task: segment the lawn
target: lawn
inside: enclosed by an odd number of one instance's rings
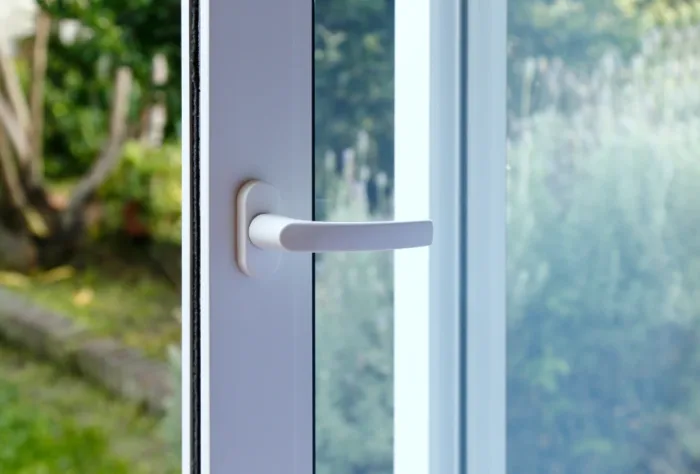
[[[35,359],[31,355],[0,346],[0,473],[46,474],[55,472],[81,474],[168,474],[179,471],[162,435],[161,420],[146,415],[137,407],[113,397],[88,382]],[[77,320],[97,334],[111,336],[140,349],[152,357],[164,358],[169,345],[179,346],[180,336],[179,306],[180,302],[179,284],[163,270],[150,251],[123,253],[116,243],[87,250],[74,265],[28,275],[0,272],[0,284],[47,308]]]
[[[2,409],[0,419],[0,472],[10,474],[38,474],[51,473],[84,474],[168,474],[178,472],[175,460],[171,459],[160,434],[158,421],[141,413],[137,408],[113,398],[80,379],[66,375],[52,367],[35,361],[28,355],[0,347],[0,405]]]
[[[28,276],[12,273],[0,272],[0,284],[27,297],[38,304],[78,321],[97,334],[113,337],[131,346],[142,349],[148,355],[162,359],[166,356],[167,346],[180,344],[180,306],[179,271],[168,270],[174,259],[180,260],[179,254],[171,250],[169,258],[158,256],[152,246],[138,250],[118,248],[118,243],[100,245],[82,253],[80,261],[72,266],[65,266],[46,272],[39,272]]]

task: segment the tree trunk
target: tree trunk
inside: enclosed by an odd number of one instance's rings
[[[42,204],[40,211],[48,225],[47,233],[39,235],[32,232],[23,213],[4,196],[0,196],[0,271],[7,270],[25,272],[38,268],[47,269],[70,263],[83,246],[87,235],[87,212],[89,202],[73,210],[69,225],[63,222],[63,209],[51,206],[46,196],[36,200]]]

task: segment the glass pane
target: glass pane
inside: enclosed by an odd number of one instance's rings
[[[343,221],[364,221],[392,218],[393,132],[393,59],[394,25],[393,0],[316,0],[315,9],[315,219],[320,220]],[[316,256],[315,320],[316,466],[318,474],[383,474],[393,472],[393,354],[392,263],[391,252],[325,254]]]
[[[181,233],[180,56],[180,0],[138,3],[138,10],[127,8],[127,2],[104,0],[84,1],[40,2],[33,0],[0,0],[0,317],[0,473],[65,473],[156,474],[180,472],[180,237]],[[92,172],[94,165],[111,163],[106,174]]]
[[[700,298],[700,199],[700,89],[698,85],[700,35],[698,2],[617,2],[593,0],[555,1],[526,0],[509,2],[508,161],[508,472],[516,474],[577,473],[690,474],[700,470]]]

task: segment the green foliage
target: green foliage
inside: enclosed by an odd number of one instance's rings
[[[385,172],[390,180],[393,176],[394,0],[316,0],[315,5],[315,120],[316,174],[324,175],[322,158],[329,150],[338,155],[342,149],[353,146],[358,131],[366,130],[377,143],[372,155],[371,170]],[[700,1],[693,0],[519,0],[508,2],[509,75],[508,92],[510,114],[528,113],[550,103],[540,96],[539,88],[548,87],[546,82],[529,83],[534,92],[524,112],[521,86],[527,81],[525,61],[544,58],[550,66],[555,58],[564,59],[569,70],[588,71],[612,48],[626,59],[640,50],[639,37],[642,32],[660,24],[694,24],[700,19]]]
[[[75,177],[85,172],[95,160],[107,136],[108,128],[108,116],[113,80],[104,69],[98,70],[98,58],[75,46],[66,46],[62,44],[55,33],[50,39],[47,79],[45,94],[45,131],[44,135],[46,172],[49,177],[61,179]],[[25,92],[30,89],[30,63],[27,57],[20,57],[15,61]],[[86,81],[86,76],[92,80]]]
[[[166,130],[166,137],[171,138],[178,134],[181,96],[180,0],[98,0],[87,2],[76,0],[51,1],[37,0],[41,7],[50,12],[56,21],[50,43],[47,75],[45,148],[47,152],[47,172],[54,177],[70,177],[84,172],[98,154],[107,132],[108,114],[116,67],[126,65],[132,69],[136,85],[133,96],[131,121],[137,120],[144,104],[156,98],[164,100],[167,106],[169,119]],[[152,61],[155,54],[164,54],[168,62],[168,81],[159,87],[152,83]],[[57,23],[65,20],[77,21],[84,30],[70,41],[62,41]]]
[[[509,41],[511,58],[516,60],[533,57],[556,57],[565,58],[570,67],[577,65],[589,65],[600,57],[606,51],[613,47],[629,51],[635,46],[637,24],[634,19],[624,15],[616,2],[608,0],[525,0],[509,3],[508,15]]]
[[[605,56],[615,56],[626,61],[644,49],[643,39],[649,32],[661,27],[683,28],[700,22],[700,1],[696,0],[525,0],[509,4],[508,22],[509,64],[508,95],[508,107],[511,115],[517,117],[551,106],[554,96],[572,89],[594,84],[589,80],[574,85],[572,74],[583,75],[590,73]],[[570,109],[579,105],[568,102],[569,97],[556,97],[558,107]]]
[[[88,2],[80,0],[36,0],[43,10],[50,12],[55,18],[76,19],[92,31],[97,41],[88,45],[109,53],[119,62],[135,67],[135,73],[146,79],[150,76],[150,60],[155,53],[164,53],[179,61],[180,55],[180,22],[175,20],[180,18],[181,0],[92,0]]]
[[[106,136],[116,68],[125,64],[133,70],[135,80],[130,121],[136,123],[144,107],[154,101],[165,101],[168,111],[167,139],[176,136],[180,113],[180,0],[80,0],[36,1],[53,16],[53,31],[49,44],[44,137],[48,179],[72,178],[85,172],[99,153]],[[166,466],[164,451],[151,426],[139,426],[137,436],[127,432],[136,418],[140,425],[155,424],[155,420],[126,411],[118,400],[105,399],[103,393],[88,399],[81,391],[80,381],[56,374],[38,379],[24,375],[24,368],[32,365],[24,356],[11,361],[3,351],[0,382],[0,472],[11,474],[95,473],[100,474],[179,472]],[[24,292],[54,308],[60,307],[101,333],[122,338],[129,344],[143,347],[151,355],[162,356],[163,346],[179,338],[179,324],[171,319],[173,291],[146,269],[131,262],[98,261],[102,255],[83,255],[81,263],[89,268],[74,273],[70,267],[14,280]],[[174,143],[157,150],[147,150],[132,143],[124,149],[124,160],[101,191],[109,214],[116,220],[122,205],[131,199],[144,205],[155,237],[180,240],[180,144]],[[160,87],[152,84],[152,58],[160,52],[168,58],[168,82]],[[62,41],[58,20],[76,20],[85,30],[71,41]],[[19,71],[25,90],[29,89],[29,41],[20,46]],[[6,381],[6,366],[21,366],[21,375]],[[121,279],[109,274],[116,265]],[[121,309],[110,315],[107,307]]]
[[[97,157],[108,133],[108,115],[114,78],[110,71],[101,66],[99,51],[91,51],[80,44],[64,45],[58,39],[57,35],[52,35],[49,45],[49,59],[47,72],[44,147],[45,153],[46,171],[50,177],[64,178],[80,175],[87,170]]]
[[[69,418],[63,417],[60,413],[37,409],[35,405],[24,401],[16,388],[3,381],[0,385],[0,404],[2,411],[0,424],[0,472],[11,474],[83,473],[88,472],[108,474],[127,474],[132,472],[127,464],[110,454],[108,440],[104,433],[94,428],[80,427]]]
[[[354,145],[358,133],[363,130],[375,137],[377,144],[370,157],[373,169],[393,174],[393,67],[394,43],[393,0],[317,0],[315,4],[315,27],[314,50],[315,82],[315,141],[317,173],[322,174],[322,158],[328,150],[338,154],[343,150]]]
[[[628,17],[637,17],[642,28],[647,28],[659,26],[686,26],[692,24],[696,24],[700,18],[700,1],[696,0],[617,0],[616,3],[622,12]]]
[[[700,248],[695,238],[700,230],[700,206],[694,198],[700,190],[700,96],[697,92],[695,66],[699,53],[689,46],[698,42],[700,31],[694,29],[648,38],[646,53],[615,69],[603,63],[581,107],[569,115],[552,106],[519,121],[509,143],[508,246],[508,437],[509,460],[519,473],[658,472],[654,466],[665,463],[672,472],[694,472],[699,453],[693,447],[700,418],[697,403],[700,387],[694,378],[700,365],[700,312],[696,289],[700,284]]]
[[[181,210],[182,200],[181,177],[181,145],[177,143],[167,144],[158,148],[147,147],[135,142],[129,142],[124,149],[124,154],[117,168],[100,190],[100,196],[103,200],[106,222],[106,229],[112,230],[123,226],[122,213],[124,205],[129,202],[137,202],[143,206],[146,223],[154,236],[162,240],[181,242]]]
[[[93,473],[100,474],[169,474],[181,471],[163,466],[164,447],[154,431],[157,420],[143,414],[141,408],[107,396],[88,382],[64,373],[61,369],[35,360],[23,351],[0,346],[0,402],[2,409],[0,420],[0,472],[11,474],[51,474],[58,473],[81,474]]]

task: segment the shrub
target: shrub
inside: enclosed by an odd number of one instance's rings
[[[695,295],[700,283],[700,255],[696,237],[700,232],[700,204],[695,198],[700,190],[700,100],[696,80],[700,54],[688,41],[699,36],[696,29],[649,37],[644,52],[625,65],[609,56],[594,74],[577,82],[587,86],[579,106],[568,114],[553,106],[517,122],[509,142],[508,205],[508,439],[510,471],[522,474],[550,472],[574,473],[637,473],[684,472],[699,459],[695,445],[700,419],[697,403],[700,386],[693,378],[700,364],[700,306]]]
[[[181,237],[181,208],[182,202],[181,169],[181,145],[177,143],[169,143],[159,148],[146,147],[136,142],[131,142],[125,146],[124,155],[118,167],[100,191],[100,197],[104,206],[105,222],[102,232],[107,232],[123,228],[124,207],[131,202],[137,204],[146,228],[157,239],[180,243]]]

